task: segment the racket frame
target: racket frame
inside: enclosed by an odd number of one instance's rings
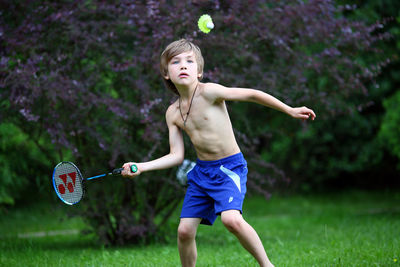
[[[83,198],[85,194],[85,190],[84,179],[79,169],[74,163],[67,161],[62,161],[55,166],[52,177],[53,186],[56,193],[60,200],[61,199],[65,204],[69,205],[73,205],[79,203]],[[58,166],[62,165],[60,164],[69,164],[73,166],[76,170],[78,174],[80,182],[81,183],[82,195],[79,200],[73,203],[70,203],[64,200],[59,193],[58,189],[56,187],[55,177],[54,176],[56,172]]]

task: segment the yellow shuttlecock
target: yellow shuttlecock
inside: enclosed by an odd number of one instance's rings
[[[200,17],[198,21],[198,26],[201,32],[208,34],[214,27],[211,16],[210,16],[206,14]]]

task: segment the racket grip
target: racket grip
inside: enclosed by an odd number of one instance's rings
[[[125,168],[117,168],[119,169],[115,169],[112,171],[112,175],[120,175],[121,173],[124,169]],[[130,166],[130,169],[132,173],[136,173],[138,170],[137,166],[134,164]]]
[[[112,175],[120,175],[121,173],[124,169],[125,168],[117,168],[119,169],[115,169],[112,171]]]

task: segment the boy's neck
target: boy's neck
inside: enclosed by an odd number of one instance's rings
[[[196,82],[187,86],[176,86],[177,89],[179,93],[180,98],[183,100],[185,100],[191,98],[196,88],[200,83],[199,81]]]

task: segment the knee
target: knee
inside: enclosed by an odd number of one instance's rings
[[[239,216],[226,216],[221,218],[222,222],[224,225],[230,232],[235,233],[239,232],[242,227],[243,223],[243,219]]]
[[[196,234],[196,230],[189,226],[184,224],[180,224],[178,228],[178,239],[181,241],[189,241],[194,239]]]

